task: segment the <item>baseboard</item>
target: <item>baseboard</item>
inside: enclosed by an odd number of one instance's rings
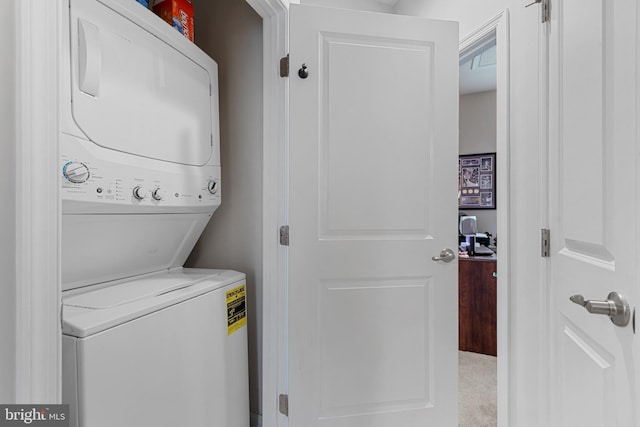
[[[252,413],[250,415],[250,423],[251,427],[262,427],[262,416],[258,414]]]

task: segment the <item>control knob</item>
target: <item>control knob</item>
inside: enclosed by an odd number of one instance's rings
[[[147,193],[147,189],[142,186],[136,186],[133,190],[133,197],[138,200],[142,200],[146,197]]]
[[[162,200],[164,195],[164,191],[159,187],[156,187],[152,192],[152,198],[157,201],[161,201]]]
[[[212,194],[216,194],[217,193],[219,188],[218,181],[216,180],[210,180],[208,183],[207,187],[209,192]]]
[[[67,162],[63,167],[63,176],[69,181],[73,183],[83,183],[87,181],[90,176],[90,172],[88,167],[84,163],[78,162]]]

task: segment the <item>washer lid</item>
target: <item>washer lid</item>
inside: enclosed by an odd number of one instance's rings
[[[167,271],[130,281],[122,282],[98,289],[67,296],[63,295],[63,333],[77,337],[86,337],[189,299],[237,282],[244,281],[245,274],[229,270],[191,269],[178,269]]]

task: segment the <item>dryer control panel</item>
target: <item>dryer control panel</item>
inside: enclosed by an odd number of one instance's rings
[[[63,134],[61,142],[60,172],[61,176],[61,195],[63,203],[63,213],[163,213],[212,212],[221,204],[221,187],[220,166],[209,164],[198,166],[185,165],[145,158],[99,147],[92,143],[81,138]]]

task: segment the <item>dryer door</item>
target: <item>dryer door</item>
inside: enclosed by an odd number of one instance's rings
[[[218,136],[217,69],[216,63],[160,19],[134,2],[126,9],[116,0],[99,2],[94,0],[71,0],[71,17],[70,21],[72,109],[74,120],[89,140],[103,147],[150,158],[190,165],[205,165],[212,155],[212,147]]]

